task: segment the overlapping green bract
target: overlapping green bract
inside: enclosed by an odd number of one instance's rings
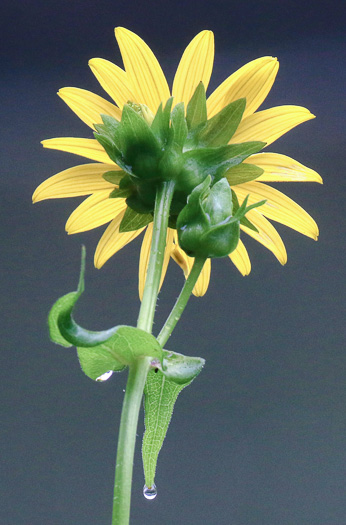
[[[212,185],[228,175],[232,178],[231,170],[242,163],[248,156],[261,150],[266,145],[262,142],[251,142],[228,145],[242,118],[246,103],[245,99],[239,99],[227,105],[217,114],[208,120],[204,85],[200,83],[185,110],[184,103],[177,104],[172,111],[173,97],[169,99],[165,105],[161,104],[154,116],[145,106],[129,103],[124,105],[120,123],[111,116],[102,115],[103,124],[95,125],[96,131],[95,136],[112,160],[121,167],[125,174],[120,181],[112,172],[105,174],[105,179],[120,186],[110,194],[111,198],[126,197],[126,203],[134,212],[130,226],[128,221],[125,217],[119,231],[139,228],[152,220],[157,185],[162,181],[173,180],[175,184],[175,189],[170,212],[170,227],[175,227],[177,216],[185,205],[189,194],[210,175]],[[251,170],[251,181],[261,174],[262,170]],[[244,172],[244,183],[249,179],[249,169]],[[148,215],[144,222],[138,215]]]

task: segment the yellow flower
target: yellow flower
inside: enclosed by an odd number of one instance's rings
[[[77,166],[63,171],[46,180],[36,190],[33,196],[34,203],[46,199],[91,195],[76,208],[67,221],[66,230],[70,234],[86,231],[110,222],[96,248],[94,263],[98,269],[113,255],[142,232],[144,228],[136,231],[120,233],[119,227],[126,208],[125,198],[110,199],[109,194],[115,186],[101,178],[106,171],[120,170],[110,159],[96,139],[63,137],[43,140],[43,147],[69,152],[97,162]],[[104,59],[96,58],[89,61],[90,68],[103,88],[114,102],[112,103],[93,93],[79,88],[67,87],[60,90],[58,94],[84,123],[93,129],[95,124],[102,123],[100,114],[106,114],[120,120],[123,105],[130,101],[147,105],[154,114],[161,102],[165,103],[171,95],[165,76],[155,56],[143,40],[129,30],[119,27],[114,30],[124,62],[124,70]],[[242,230],[262,244],[272,252],[282,265],[287,261],[286,249],[277,231],[267,219],[272,219],[316,240],[318,235],[318,228],[315,222],[300,206],[280,192],[264,183],[286,181],[292,182],[305,181],[323,182],[321,177],[314,171],[284,155],[265,152],[253,155],[243,162],[262,168],[263,173],[254,181],[230,185],[241,203],[249,193],[249,204],[266,199],[266,204],[249,212],[247,216],[259,232],[242,225]],[[207,99],[208,119],[229,103],[240,98],[246,98],[246,107],[241,123],[229,143],[239,143],[249,141],[262,141],[269,145],[294,127],[315,117],[304,107],[288,105],[275,107],[261,111],[256,111],[266,97],[274,82],[278,69],[278,62],[275,58],[267,56],[252,61],[228,77]],[[182,101],[187,104],[201,80],[207,90],[212,70],[214,57],[214,40],[212,31],[201,31],[191,42],[185,50],[178,66],[173,82],[172,93],[175,105]],[[187,277],[194,261],[179,248],[175,230],[168,229],[163,279],[171,256],[181,267]],[[152,235],[152,224],[146,228],[141,250],[139,269],[139,291],[141,296],[143,291]],[[229,256],[242,275],[250,274],[251,264],[244,243],[240,240],[237,249]],[[210,275],[210,258],[206,263],[194,290],[195,295],[203,296],[208,287]]]

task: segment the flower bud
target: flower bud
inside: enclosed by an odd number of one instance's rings
[[[191,257],[208,258],[216,258],[225,257],[235,250],[238,244],[240,235],[240,221],[250,209],[262,205],[264,201],[259,202],[247,207],[247,197],[233,216],[232,192],[227,180],[223,178],[211,187],[211,176],[208,176],[205,181],[196,187],[188,198],[187,204],[180,213],[176,223],[180,247]]]

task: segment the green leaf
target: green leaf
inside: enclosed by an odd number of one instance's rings
[[[200,372],[204,365],[204,360],[200,358],[190,357],[164,350],[164,372],[158,369],[157,371],[151,370],[148,374],[144,391],[145,399],[145,433],[143,439],[142,453],[145,478],[145,482],[148,487],[153,486],[155,475],[158,456],[161,449],[172,416],[174,405],[179,394],[183,388],[189,385],[192,381]]]
[[[201,124],[203,124],[207,121],[207,117],[206,94],[204,85],[201,81],[197,87],[194,93],[187,106],[186,115],[186,119],[189,130],[195,128]]]
[[[107,330],[96,332],[84,329],[75,322],[72,315],[75,306],[84,289],[85,257],[85,248],[83,247],[79,282],[77,290],[62,297],[55,303],[50,312],[48,322],[51,339],[55,342],[66,347],[74,345],[78,348],[92,348],[95,353],[100,351],[100,359],[96,359],[94,354],[90,354],[89,359],[84,352],[81,364],[88,376],[94,378],[94,367],[90,360],[97,361],[96,367],[98,373],[102,369],[104,373],[110,370],[118,370],[127,365],[131,365],[137,358],[147,356],[161,361],[163,356],[161,347],[154,336],[138,328],[120,325]],[[109,360],[106,359],[108,351]]]
[[[239,184],[241,184],[257,179],[264,171],[263,169],[255,165],[242,163],[234,167],[231,167],[225,174],[225,175],[231,187]]]
[[[140,214],[135,211],[128,206],[124,215],[120,225],[119,232],[121,233],[129,231],[134,231],[144,227],[153,221],[153,217],[152,214]]]
[[[246,98],[241,98],[225,106],[222,110],[209,120],[208,119],[207,124],[198,135],[198,140],[202,145],[210,147],[210,146],[215,147],[225,145],[229,142],[238,127],[245,109],[246,103]]]
[[[81,347],[77,348],[77,352],[81,368],[86,375],[93,380],[98,380],[99,377],[110,371],[122,371],[126,366],[112,357],[107,342],[94,348],[85,348]]]

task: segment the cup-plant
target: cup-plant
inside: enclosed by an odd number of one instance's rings
[[[148,46],[136,34],[119,27],[116,32],[125,67],[125,71],[103,59],[90,60],[91,69],[115,104],[87,91],[76,88],[63,88],[58,94],[94,132],[94,139],[60,138],[43,141],[44,146],[85,156],[97,163],[79,165],[57,174],[40,185],[35,192],[34,200],[90,195],[70,216],[66,228],[69,233],[84,231],[110,222],[96,249],[95,265],[98,269],[120,249],[145,230],[140,259],[139,288],[141,303],[136,326],[118,325],[100,332],[90,331],[78,325],[72,315],[84,288],[85,251],[83,247],[78,289],[58,299],[49,313],[50,338],[57,344],[76,347],[81,369],[91,380],[103,382],[115,372],[128,371],[128,376],[119,430],[112,524],[117,525],[129,524],[133,460],[138,419],[143,396],[145,409],[145,431],[142,448],[145,482],[144,494],[149,500],[156,496],[155,475],[158,456],[166,434],[178,394],[196,378],[203,368],[204,358],[184,355],[166,348],[168,340],[181,316],[191,294],[202,297],[208,288],[211,259],[229,257],[243,276],[251,270],[249,255],[240,237],[247,233],[269,249],[283,265],[286,261],[286,250],[279,235],[268,219],[276,220],[316,240],[318,232],[316,223],[303,209],[280,192],[264,183],[275,181],[322,181],[317,173],[285,155],[262,152],[264,148],[293,127],[313,117],[307,109],[296,106],[282,106],[256,112],[274,82],[278,67],[277,60],[269,56],[254,60],[229,77],[207,99],[206,91],[211,73],[214,53],[212,32],[204,30],[196,36],[186,49],[178,67],[171,94],[161,68]],[[159,333],[153,335],[153,325],[158,295],[171,257],[182,267],[186,278],[178,298]]]

